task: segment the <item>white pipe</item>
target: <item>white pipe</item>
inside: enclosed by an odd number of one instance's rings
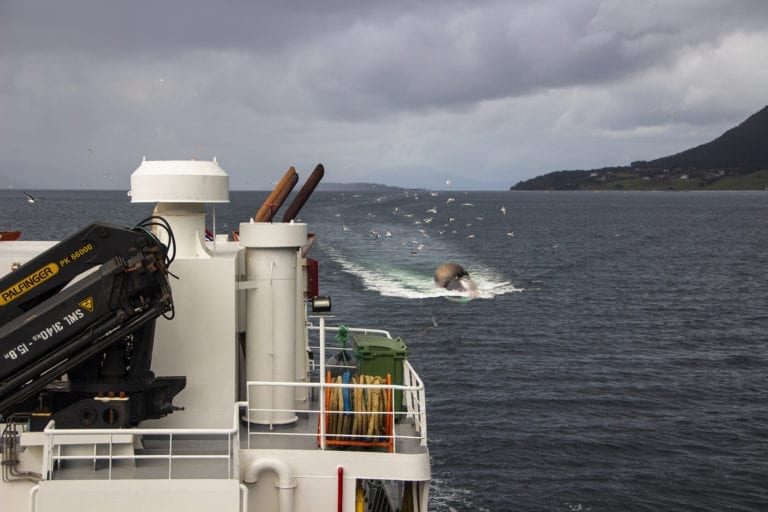
[[[243,472],[242,480],[247,483],[257,483],[259,474],[264,470],[272,470],[277,474],[278,478],[276,485],[278,489],[279,512],[293,512],[294,508],[293,490],[296,486],[291,469],[284,461],[275,457],[262,457],[252,462]]]
[[[35,512],[37,507],[36,506],[36,499],[39,489],[39,485],[36,485],[30,489],[29,494],[29,508],[30,512]]]
[[[307,309],[304,290],[307,282],[306,273],[306,265],[299,249],[296,254],[297,260],[296,307],[296,317],[295,322],[296,328],[295,371],[295,380],[298,382],[306,382],[308,374],[307,354],[308,342],[306,325],[307,321]],[[308,389],[297,388],[295,391],[295,400],[302,402],[308,402]]]
[[[321,449],[326,450],[325,427],[325,387],[326,383],[325,364],[325,317],[321,315],[319,318],[320,329],[319,334],[319,342],[320,346],[319,350],[320,380],[320,433]]]
[[[158,202],[153,214],[163,217],[167,220],[173,231],[176,250],[176,257],[193,259],[200,258],[209,259],[210,255],[206,251],[204,240],[205,236],[205,221],[206,213],[204,204],[190,203],[168,203]],[[168,234],[161,230],[157,230],[158,237],[163,243],[168,244]]]
[[[241,512],[247,512],[248,508],[248,489],[244,484],[240,484],[239,486],[241,493]]]
[[[215,205],[216,204],[212,205],[212,223],[213,241],[212,239],[213,245],[213,254],[216,255],[217,234],[216,227],[216,210]]]

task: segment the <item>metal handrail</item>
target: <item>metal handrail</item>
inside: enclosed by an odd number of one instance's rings
[[[308,409],[258,409],[249,407],[249,401],[234,403],[232,428],[142,428],[120,429],[57,429],[54,421],[49,422],[44,431],[46,437],[43,460],[43,479],[53,479],[55,463],[62,461],[82,460],[107,462],[107,479],[112,480],[113,462],[125,460],[168,460],[168,478],[173,479],[173,461],[193,459],[227,460],[227,478],[236,478],[239,473],[240,423],[240,408],[247,408],[246,415],[250,412],[288,412],[307,415],[318,415],[319,432],[290,432],[283,430],[279,432],[265,432],[252,430],[248,422],[247,438],[249,448],[251,436],[263,435],[284,436],[318,436],[321,449],[326,449],[325,437],[338,435],[324,432],[325,422],[319,420],[327,411],[324,402],[325,389],[331,388],[356,389],[384,389],[390,392],[401,391],[406,409],[404,413],[397,411],[384,411],[377,413],[393,416],[403,414],[413,422],[413,427],[417,435],[407,435],[393,427],[390,435],[376,437],[390,439],[393,447],[398,440],[416,439],[423,448],[427,445],[426,399],[424,383],[408,361],[403,360],[403,384],[340,384],[321,380],[314,382],[284,382],[250,381],[246,384],[249,398],[253,386],[306,388],[319,391],[321,407]],[[188,436],[226,436],[227,453],[173,454],[173,442]],[[123,444],[127,435],[132,439],[136,436],[167,436],[168,444],[167,453],[141,454],[115,454],[114,445]],[[308,331],[316,331],[320,333],[321,362],[325,362],[325,353],[332,348],[325,346],[325,332],[338,332],[339,326],[325,326],[323,318],[318,325],[307,325]],[[88,455],[62,455],[61,447],[70,444],[76,444],[79,439],[85,444],[94,446],[93,453]],[[391,334],[387,330],[349,327],[349,332],[381,335],[391,339]],[[107,454],[99,454],[98,446],[108,446]],[[362,412],[349,411],[348,414],[362,414]]]
[[[406,402],[406,408],[409,413],[414,419],[416,430],[421,433],[420,440],[421,446],[427,446],[426,398],[425,387],[423,382],[415,370],[409,362],[405,359],[404,364],[404,374],[403,376],[404,384],[416,390],[415,393],[404,394],[404,398]]]
[[[396,427],[390,436],[376,436],[384,438],[390,438],[396,447],[397,440],[412,439],[417,439],[421,447],[427,445],[425,388],[422,381],[411,365],[406,361],[404,365],[404,378],[408,379],[409,384],[341,384],[333,382],[287,382],[253,381],[247,382],[247,397],[251,396],[253,387],[272,387],[307,388],[316,390],[322,395],[325,389],[331,388],[354,389],[380,389],[393,391],[402,391],[406,405],[406,411],[402,413],[398,411],[384,411],[377,413],[395,416],[404,414],[406,418],[413,418],[414,426],[418,436],[407,435],[398,432]],[[271,431],[251,430],[249,425],[248,435],[248,442],[250,448],[250,436],[286,436],[313,437],[320,436],[320,448],[325,449],[324,439],[337,434],[324,432],[324,424],[321,420],[319,432],[289,432],[282,430],[277,432]],[[321,402],[321,409],[281,409],[248,407],[248,412],[259,412],[290,413],[321,416],[328,411]],[[363,412],[349,411],[348,414],[364,414]]]
[[[43,431],[46,437],[43,460],[43,480],[53,480],[54,468],[58,461],[107,461],[107,479],[112,480],[113,462],[121,460],[168,460],[168,479],[173,479],[173,460],[215,459],[228,461],[226,479],[238,478],[239,468],[239,410],[247,405],[246,401],[234,403],[233,426],[230,428],[207,429],[203,428],[142,428],[120,429],[56,429],[55,421],[51,420]],[[136,437],[137,436],[168,436],[168,451],[163,454],[135,454],[123,455],[114,453],[113,447],[120,442],[116,438]],[[218,454],[199,453],[195,454],[173,454],[173,441],[186,436],[205,436],[209,437],[226,436],[227,448],[226,453]],[[62,455],[61,446],[76,444],[79,439],[83,444],[94,445],[93,453],[88,455]],[[99,455],[96,446],[108,446],[108,453]]]
[[[392,387],[392,389],[402,389],[408,417],[413,418],[416,431],[420,433],[420,446],[427,446],[426,396],[424,383],[415,370],[406,359],[403,363],[403,384],[402,388]],[[319,325],[310,322],[307,326],[308,332],[317,331],[320,336],[319,345],[309,345],[309,349],[319,349],[320,365],[320,376],[324,375],[324,367],[345,368],[339,365],[328,365],[326,361],[328,350],[338,351],[342,348],[336,344],[329,346],[325,339],[325,333],[337,333],[341,326],[329,326],[325,324],[326,317],[319,315],[315,317],[318,321]],[[360,333],[364,335],[377,334],[393,339],[388,330],[353,327],[345,327],[351,333]],[[322,392],[323,386],[331,386],[323,382],[321,377],[319,385]],[[321,408],[324,407],[323,394],[321,391]],[[347,347],[346,351],[352,351],[352,347]]]
[[[348,327],[349,332],[356,333],[360,333],[364,335],[375,334],[379,334],[391,339],[392,337],[390,333],[386,330],[378,329],[362,328]],[[309,324],[307,327],[309,331],[319,331],[323,330],[327,332],[338,332],[340,326],[323,326],[323,327],[312,324]]]

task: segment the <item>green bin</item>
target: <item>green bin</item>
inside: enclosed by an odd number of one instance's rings
[[[391,383],[397,385],[403,385],[403,361],[407,358],[408,352],[406,345],[401,338],[389,338],[378,335],[358,335],[353,337],[353,342],[357,363],[358,374],[378,376],[385,378],[388,373],[391,377]],[[397,420],[403,416],[402,390],[396,390],[394,394],[394,412],[402,414],[396,414]]]

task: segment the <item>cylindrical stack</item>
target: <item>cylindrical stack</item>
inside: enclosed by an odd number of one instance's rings
[[[246,273],[244,286],[246,290],[246,376],[248,381],[295,382],[296,335],[295,320],[297,313],[297,251],[306,241],[306,225],[289,223],[241,223],[240,228],[240,242],[246,249],[245,263]],[[250,388],[248,421],[252,423],[274,425],[296,422],[294,391],[292,387],[255,386]]]

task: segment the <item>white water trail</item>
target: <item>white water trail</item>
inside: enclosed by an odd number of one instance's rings
[[[434,269],[430,268],[423,272],[410,269],[400,268],[387,263],[376,264],[351,261],[335,250],[330,250],[330,256],[346,272],[358,278],[366,289],[377,292],[383,296],[413,299],[421,299],[441,297],[490,299],[500,295],[524,291],[515,286],[492,269],[482,266],[470,271],[471,278],[466,283],[467,288],[476,292],[469,292],[449,291],[434,284],[433,275]]]

